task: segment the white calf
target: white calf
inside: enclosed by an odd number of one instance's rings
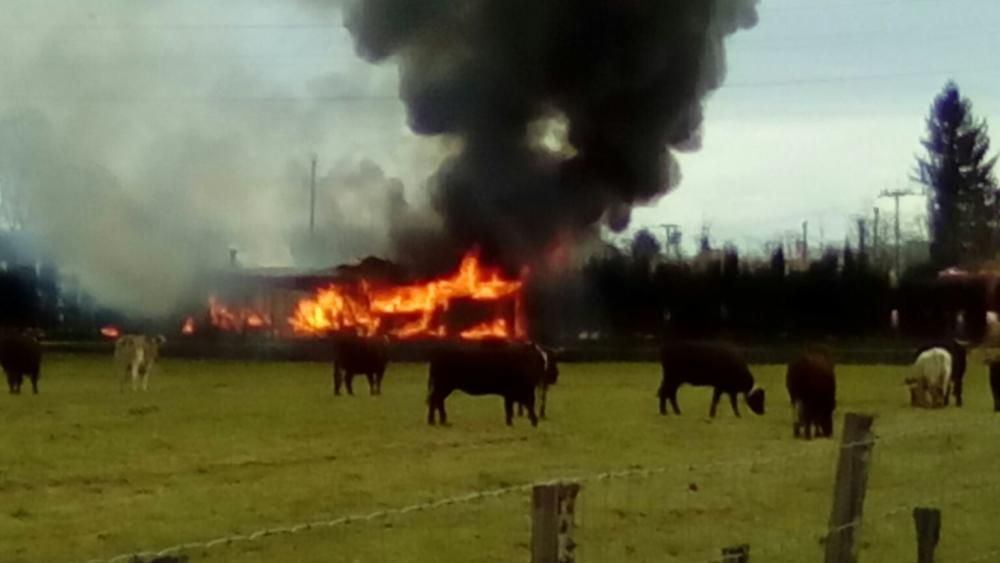
[[[138,390],[140,376],[142,389],[147,391],[149,375],[158,356],[159,348],[165,341],[164,336],[128,335],[122,335],[116,342],[114,354],[115,363],[123,372],[120,382],[120,390],[124,390],[125,382],[131,378],[133,392]]]
[[[918,356],[913,366],[913,375],[905,380],[910,392],[911,406],[936,408],[946,406],[951,389],[951,371],[952,361],[951,354],[943,348],[932,348],[925,351]]]

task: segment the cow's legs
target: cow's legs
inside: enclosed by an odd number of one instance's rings
[[[138,364],[133,364],[131,372],[131,383],[133,391],[138,391],[139,379],[139,368]]]
[[[22,375],[8,375],[8,382],[11,394],[20,394],[20,390],[22,381]]]
[[[355,375],[353,371],[346,371],[344,375],[344,380],[347,392],[348,395],[352,396],[354,395],[353,390],[353,379]]]
[[[737,397],[737,393],[728,393],[731,405],[735,416],[739,417],[741,416],[739,411]]]
[[[547,392],[547,385],[543,384],[540,390],[540,395],[541,403],[539,409],[539,416],[542,420],[546,418]]]
[[[335,362],[333,370],[333,391],[335,395],[340,395],[343,382],[343,376],[338,365]]]
[[[369,388],[370,395],[376,395],[377,393],[375,379],[375,372],[366,372],[365,375]]]
[[[533,427],[536,427],[538,423],[538,418],[535,412],[535,397],[534,390],[526,397],[526,402],[525,406],[527,410],[529,419]]]
[[[39,377],[38,374],[32,374],[30,377],[31,379],[33,394],[38,394],[38,381]]]
[[[147,392],[148,388],[148,382],[150,374],[150,368],[148,367],[142,371],[141,375],[142,381],[142,390]]]
[[[438,420],[439,424],[443,426],[447,425],[447,416],[445,406],[445,395],[439,398],[437,405],[438,416]]]
[[[429,394],[427,402],[428,404],[428,424],[433,425],[435,424],[435,411],[438,415],[437,420],[441,425],[445,425],[447,422],[447,416],[445,408],[445,400],[449,393],[439,393],[432,390]]]
[[[428,407],[427,422],[430,425],[435,425],[435,419],[436,399],[433,395],[428,397],[427,403]]]
[[[952,382],[954,398],[955,398],[955,405],[958,407],[962,407],[963,381],[962,379],[953,379]]]
[[[660,411],[661,415],[667,415],[666,405],[666,401],[669,400],[675,414],[680,415],[681,413],[677,401],[677,394],[679,386],[670,384],[669,386],[665,381],[659,389],[658,393],[660,404]]]
[[[723,391],[719,388],[714,388],[710,408],[710,417],[713,418],[717,415],[717,407],[723,393]]]
[[[514,401],[512,397],[506,396],[504,398],[505,419],[507,426],[512,426],[513,411]]]

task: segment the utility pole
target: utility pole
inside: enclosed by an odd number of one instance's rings
[[[803,221],[802,226],[802,249],[801,256],[804,268],[808,266],[808,260],[809,256],[808,247],[808,221]]]
[[[894,228],[895,234],[895,271],[898,280],[901,275],[901,244],[900,240],[901,236],[900,229],[900,198],[913,195],[920,195],[919,193],[909,190],[896,190],[892,191],[884,190],[880,193],[880,197],[894,198],[895,210]]]
[[[860,255],[865,253],[866,233],[866,224],[865,218],[861,217],[857,219],[858,235],[858,245],[859,255]]]
[[[660,226],[665,229],[665,244],[666,254],[670,255],[672,252],[677,260],[681,260],[681,235],[680,226],[676,224],[661,224]]]
[[[316,177],[317,155],[313,154],[311,158],[310,195],[309,235],[310,242],[314,242],[315,232],[315,215],[316,193]]]
[[[872,245],[873,265],[877,268],[880,264],[879,234],[879,227],[880,211],[878,207],[874,207],[873,234],[873,241]]]

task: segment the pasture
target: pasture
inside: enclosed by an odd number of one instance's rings
[[[355,381],[356,397],[332,397],[329,365],[162,360],[146,393],[120,393],[108,357],[50,356],[44,362],[40,396],[0,396],[0,560],[7,562],[64,562],[85,561],[267,528],[329,519],[547,479],[590,475],[632,467],[662,469],[653,475],[583,482],[578,515],[579,562],[670,561],[692,563],[709,559],[724,545],[748,542],[763,561],[819,561],[830,504],[843,412],[876,413],[877,442],[865,511],[863,560],[876,562],[911,560],[915,551],[909,507],[924,504],[944,510],[941,561],[967,561],[1000,547],[995,508],[1000,500],[1000,414],[994,415],[983,364],[970,360],[964,408],[925,412],[909,408],[902,384],[905,367],[838,366],[838,407],[834,441],[794,442],[782,366],[752,366],[759,383],[767,389],[767,415],[756,417],[742,403],[743,419],[735,419],[725,400],[715,421],[707,417],[710,390],[685,387],[679,392],[683,416],[658,416],[654,395],[660,376],[655,364],[565,364],[549,398],[549,419],[533,430],[525,418],[506,428],[500,398],[454,395],[447,401],[451,427],[428,427],[425,422],[426,367],[413,364],[391,364],[381,397],[369,397],[362,377]],[[527,493],[517,493],[363,522],[188,551],[192,561],[527,562],[530,527]]]

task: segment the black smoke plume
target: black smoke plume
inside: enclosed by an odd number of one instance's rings
[[[347,23],[361,55],[372,62],[394,59],[400,66],[400,94],[407,107],[410,127],[420,135],[453,137],[458,147],[432,178],[434,204],[443,221],[449,242],[458,249],[477,244],[499,258],[523,262],[542,255],[556,242],[581,238],[603,222],[617,231],[628,225],[632,206],[654,201],[677,184],[680,175],[673,151],[694,150],[700,145],[704,97],[721,84],[725,74],[724,37],[757,23],[756,0],[361,0],[349,8]]]

